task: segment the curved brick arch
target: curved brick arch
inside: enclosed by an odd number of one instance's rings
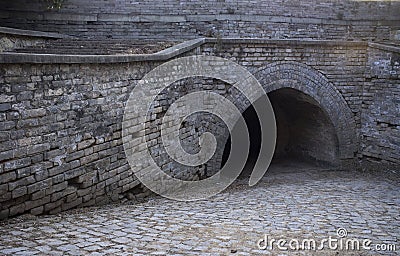
[[[267,65],[257,70],[254,75],[262,85],[267,93],[283,88],[290,88],[298,90],[308,95],[318,102],[321,108],[329,118],[334,126],[338,138],[339,148],[339,158],[342,160],[354,158],[354,155],[357,150],[357,135],[356,124],[352,113],[345,100],[340,93],[328,79],[322,74],[316,70],[304,64],[296,62],[276,62]]]

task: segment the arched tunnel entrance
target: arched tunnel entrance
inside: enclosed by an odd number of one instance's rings
[[[302,162],[312,164],[318,166],[336,166],[338,163],[338,141],[335,129],[329,118],[319,104],[310,96],[298,90],[290,88],[282,88],[271,92],[268,95],[274,110],[277,128],[277,137],[275,151],[272,164],[287,162],[295,163]],[[253,106],[250,106],[242,113],[250,133],[250,150],[246,165],[241,175],[243,177],[250,175],[259,154],[261,142],[261,130],[257,115]],[[230,139],[228,139],[224,149],[221,168],[225,163],[229,155],[230,149]]]

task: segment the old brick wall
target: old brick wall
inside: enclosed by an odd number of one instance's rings
[[[400,162],[400,144],[399,140],[400,136],[400,53],[399,48],[385,47],[379,47],[373,45],[369,48],[366,75],[366,82],[363,88],[362,113],[362,127],[361,131],[362,135],[362,141],[361,152],[364,165],[365,168],[392,169],[395,170],[398,166]]]
[[[28,46],[36,45],[37,44],[45,41],[44,39],[36,38],[32,38],[20,36],[13,36],[2,34],[0,32],[0,53],[2,52],[11,50],[17,48],[22,48]]]
[[[249,69],[253,74],[257,73],[258,69],[269,63],[276,62],[288,62],[292,61],[302,63],[315,69],[327,78],[335,87],[340,93],[353,113],[358,128],[360,128],[360,118],[362,91],[364,79],[367,48],[366,44],[354,42],[355,43],[319,41],[308,42],[287,40],[289,41],[284,41],[242,40],[235,40],[223,41],[215,40],[214,42],[203,46],[205,53],[212,54],[234,60]]]
[[[63,64],[0,64],[0,218],[28,212],[34,214],[53,213],[79,206],[98,204],[133,196],[144,191],[128,165],[123,148],[121,136],[122,118],[127,97],[137,81],[153,68],[164,61],[158,60],[121,63]],[[267,92],[278,91],[282,88],[293,88],[306,94],[314,100],[332,123],[339,141],[337,159],[346,167],[354,168],[359,160],[363,160],[366,167],[373,167],[372,163],[384,163],[395,167],[399,165],[398,146],[398,114],[399,74],[398,53],[381,47],[369,47],[367,43],[334,41],[211,39],[198,47],[187,52],[182,55],[204,54],[225,57],[242,65],[255,75]],[[189,152],[197,152],[199,135],[208,130],[217,136],[218,150],[215,155],[206,165],[190,168],[175,163],[169,158],[161,144],[159,125],[161,119],[173,101],[190,92],[202,90],[214,91],[230,99],[243,112],[249,105],[242,95],[223,82],[210,79],[189,79],[172,85],[160,94],[149,115],[146,134],[150,153],[163,170],[172,175],[186,179],[198,179],[211,174],[220,168],[224,146],[228,136],[226,128],[219,119],[208,115],[191,116],[182,127],[180,137],[183,147]],[[319,159],[314,149],[313,157]]]
[[[0,26],[6,26],[19,28],[57,32],[84,37],[176,39],[187,39],[201,36],[226,37],[294,38],[396,41],[400,40],[400,1],[357,1],[349,0],[339,1],[333,0],[287,1],[283,0],[253,1],[236,0],[178,1],[173,0],[159,1],[94,0],[66,0],[61,10],[46,11],[45,1],[34,0],[32,1],[22,0],[0,2]]]
[[[44,44],[46,42],[53,42],[59,39],[69,37],[67,36],[56,33],[34,31],[30,31],[4,27],[0,27],[0,53],[4,52],[11,51],[18,48],[24,48],[32,46],[36,46],[40,44]]]
[[[158,63],[153,62],[145,63],[138,62],[129,64],[97,65],[24,65],[1,65],[0,128],[1,132],[0,175],[0,212],[1,218],[27,212],[34,214],[58,212],[79,205],[90,205],[118,199],[118,194],[131,188],[138,184],[131,172],[123,152],[121,136],[121,127],[124,104],[133,85],[133,81],[139,79]]]

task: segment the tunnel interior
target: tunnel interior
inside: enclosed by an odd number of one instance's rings
[[[284,162],[298,163],[302,162],[318,166],[336,166],[338,163],[338,141],[334,126],[324,111],[312,97],[297,90],[289,88],[283,88],[270,92],[268,96],[274,110],[276,120],[277,136],[275,151],[273,157],[272,164],[276,164]],[[246,164],[241,174],[242,177],[250,175],[258,157],[260,151],[261,141],[261,126],[254,108],[251,104],[242,114],[246,122],[249,131],[250,139],[250,149]],[[230,138],[228,138],[223,152],[221,169],[226,162],[230,152]]]

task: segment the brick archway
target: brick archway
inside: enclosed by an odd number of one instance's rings
[[[321,108],[326,114],[334,126],[338,138],[339,148],[339,159],[343,161],[353,159],[357,150],[358,139],[355,120],[351,111],[345,100],[340,93],[328,79],[322,74],[316,70],[304,64],[296,62],[276,62],[267,65],[257,70],[254,75],[262,85],[267,93],[283,88],[290,88],[295,89],[308,95],[318,102]]]

